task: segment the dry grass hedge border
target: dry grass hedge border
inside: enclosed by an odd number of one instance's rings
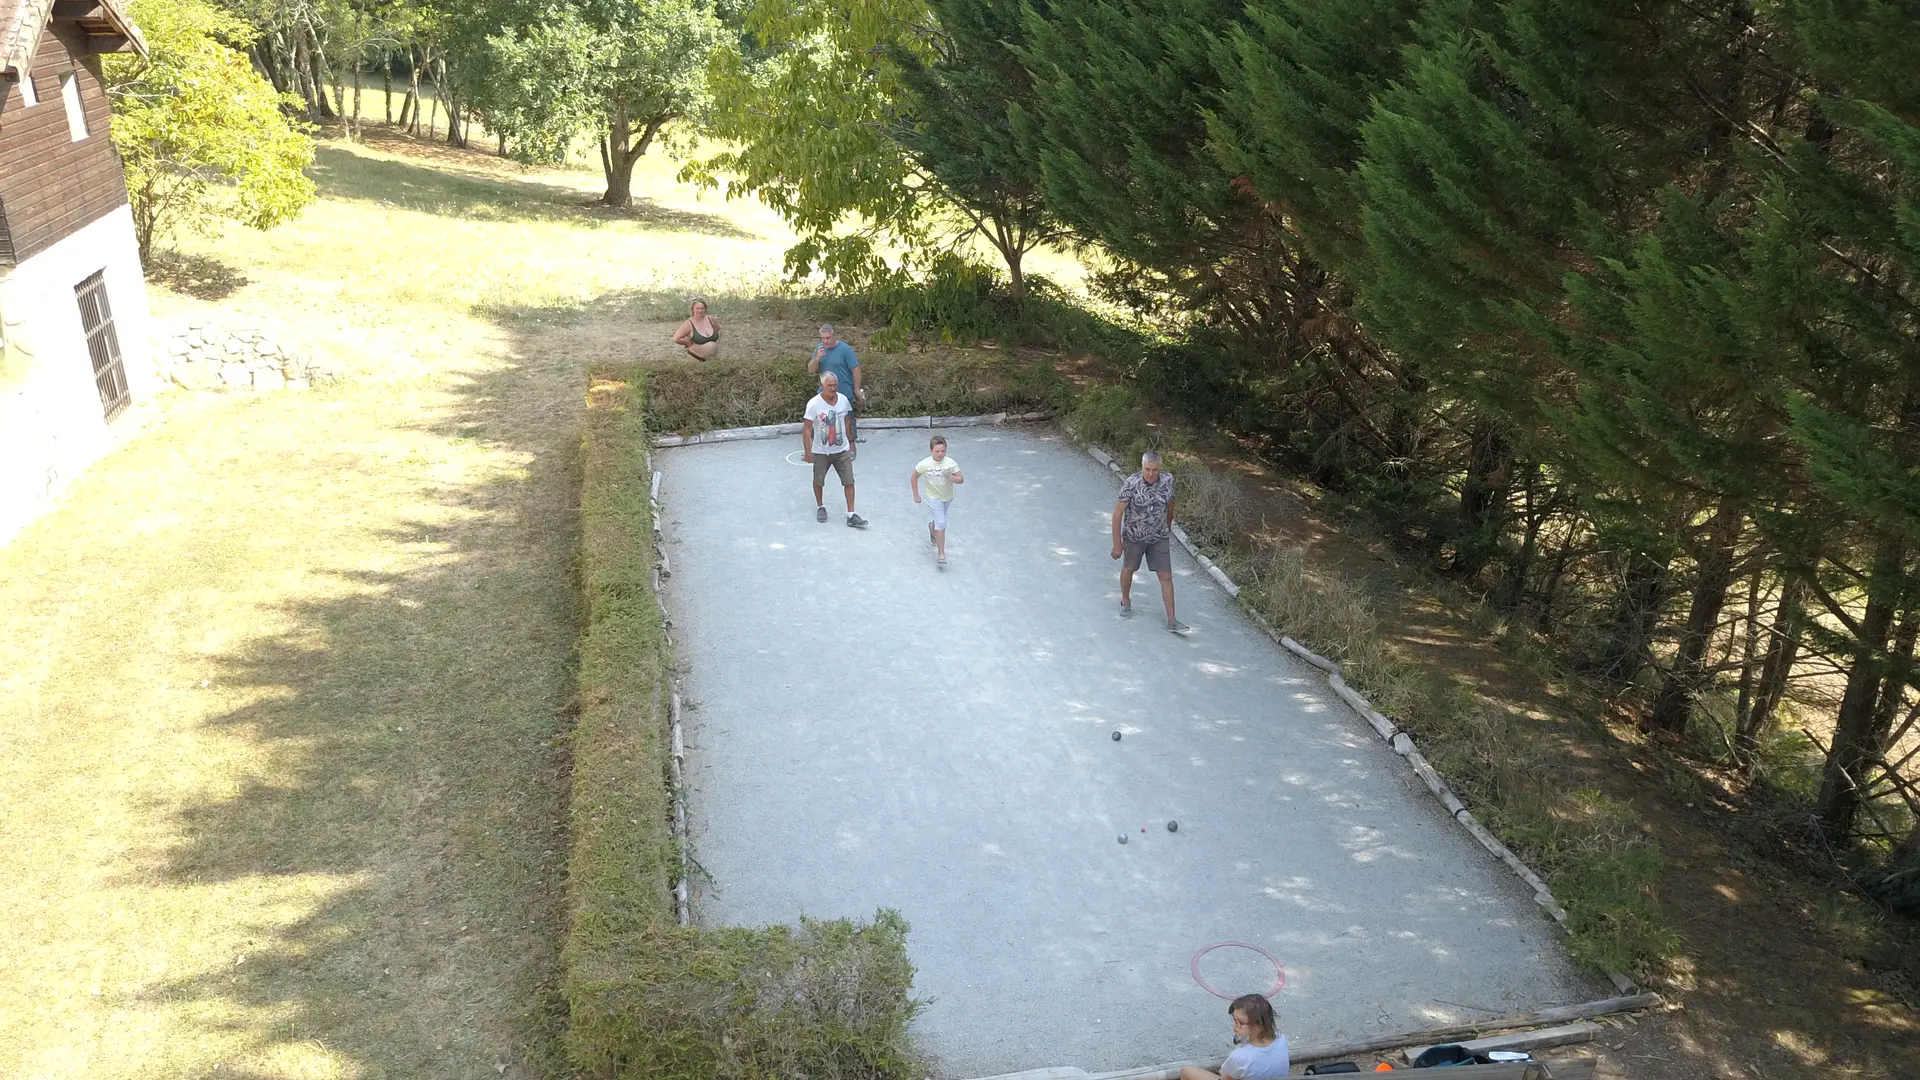
[[[870,355],[861,360],[862,378],[873,416],[965,415],[1059,409],[1069,401],[1069,387],[1048,359],[986,350],[942,351],[913,355]],[[696,364],[681,360],[637,362],[623,369],[624,377],[647,383],[648,428],[657,433],[691,433],[797,421],[807,400],[817,391],[816,378],[798,358],[788,356],[779,358],[723,358]]]
[[[570,813],[568,905],[571,925],[564,951],[563,989],[568,1009],[567,1055],[583,1077],[723,1080],[799,1075],[831,1080],[902,1080],[923,1074],[907,1032],[917,1006],[909,997],[913,972],[905,954],[906,923],[896,912],[880,911],[871,922],[803,920],[798,926],[698,929],[677,924],[670,887],[680,862],[670,826],[669,733],[665,709],[671,658],[652,583],[655,562],[644,382],[603,370],[590,377],[581,477],[583,619]]]

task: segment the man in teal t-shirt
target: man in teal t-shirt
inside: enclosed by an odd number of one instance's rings
[[[832,324],[823,324],[819,330],[820,345],[816,347],[808,364],[809,372],[819,376],[829,373],[836,374],[841,392],[847,395],[854,411],[847,418],[847,435],[850,443],[857,440],[857,415],[865,410],[866,396],[863,388],[859,362],[852,347],[839,339]]]

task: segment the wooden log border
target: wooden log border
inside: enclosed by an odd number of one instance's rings
[[[1372,707],[1364,697],[1345,683],[1338,663],[1321,656],[1274,628],[1244,600],[1240,607],[1277,645],[1327,675],[1332,691],[1368,724],[1400,756],[1456,823],[1462,826],[1489,854],[1509,868],[1532,892],[1534,901],[1564,931],[1568,913],[1557,903],[1544,880],[1478,821],[1444,779],[1418,751],[1410,734]],[[1200,551],[1183,529],[1176,524],[1172,533],[1198,564],[1237,601],[1242,591],[1219,566]],[[1121,477],[1127,474],[1113,456],[1100,447],[1088,445],[1087,453]],[[1633,995],[1638,988],[1626,974],[1608,971],[1607,978],[1621,995]]]
[[[1050,413],[1041,411],[1016,414],[1004,412],[969,416],[876,417],[859,419],[859,427],[871,430],[923,429],[978,426],[996,426],[1012,422],[1034,422],[1050,419]],[[778,424],[716,430],[687,435],[672,434],[653,437],[652,445],[661,448],[713,443],[768,439],[796,435],[802,431],[802,423],[795,422]]]
[[[685,744],[682,721],[682,699],[679,692],[679,680],[669,671],[668,681],[670,692],[670,764],[673,829],[679,861],[679,873],[673,888],[677,919],[682,926],[692,926],[690,878],[690,841],[684,789]],[[663,475],[656,469],[651,476],[650,498],[656,539],[656,550],[659,564],[654,573],[653,584],[670,655],[672,644],[671,623],[661,590],[662,581],[671,577],[670,561],[659,545],[663,540],[660,494]]]
[[[1476,1023],[1321,1044],[1305,1044],[1292,1048],[1291,1060],[1295,1063],[1335,1060],[1408,1047],[1449,1043],[1500,1031],[1537,1029],[1659,1007],[1664,1001],[1658,994],[1642,993],[1546,1009],[1531,1014],[1498,1018]],[[980,1080],[1178,1080],[1182,1066],[1192,1065],[1218,1072],[1222,1057],[1159,1064],[1135,1069],[1095,1073],[1072,1067],[1057,1067],[1004,1074]]]

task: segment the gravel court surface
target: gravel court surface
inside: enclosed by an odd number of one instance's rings
[[[930,1000],[915,1030],[941,1076],[965,1077],[1055,1064],[1110,1070],[1228,1050],[1225,1005],[1194,980],[1194,954],[1222,940],[1257,945],[1283,964],[1285,984],[1273,1001],[1295,1043],[1388,1033],[1604,996],[1604,987],[1572,970],[1556,929],[1513,877],[1452,822],[1398,760],[1313,672],[1270,642],[1175,545],[1176,600],[1191,637],[1164,632],[1155,580],[1136,576],[1134,621],[1117,617],[1117,564],[1109,560],[1108,516],[1118,483],[1105,468],[1045,429],[965,428],[945,432],[966,476],[953,506],[947,568],[938,568],[906,476],[926,451],[927,431],[870,431],[855,464],[865,531],[847,528],[843,500],[829,473],[828,524],[817,523],[797,437],[658,451],[672,577],[667,592],[687,702],[692,850],[712,881],[696,881],[696,914],[702,924],[752,924],[900,909],[910,921],[917,996]],[[1254,950],[1222,947],[1199,960],[1199,975],[1226,995],[1272,988],[1273,966]]]

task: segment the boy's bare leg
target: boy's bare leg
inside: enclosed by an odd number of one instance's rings
[[[944,561],[945,557],[945,550],[946,530],[942,529],[934,529],[935,544],[937,556],[940,560]]]
[[[848,513],[851,514],[855,511],[855,488],[851,485],[845,485],[844,490],[845,500]]]

